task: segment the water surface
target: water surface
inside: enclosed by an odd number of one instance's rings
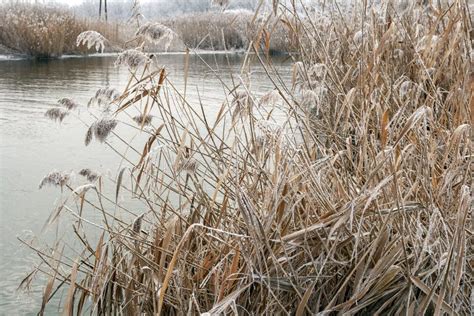
[[[38,189],[38,185],[44,175],[53,170],[79,170],[85,167],[101,171],[105,174],[115,174],[120,160],[106,145],[94,143],[88,147],[84,146],[85,126],[77,119],[68,116],[61,125],[44,118],[44,114],[59,98],[70,97],[84,106],[99,88],[109,86],[121,89],[126,85],[128,74],[126,69],[113,67],[114,57],[108,57],[68,58],[46,61],[20,60],[0,60],[0,250],[0,315],[35,315],[39,310],[44,283],[40,277],[27,294],[16,291],[20,282],[38,261],[36,255],[18,241],[17,237],[24,238],[39,235],[42,242],[50,245],[56,236],[54,230],[40,234],[45,222],[61,195],[60,189],[54,188]],[[197,104],[199,96],[209,115],[217,111],[225,95],[221,83],[205,63],[196,56],[191,56],[187,92],[188,102]],[[238,82],[243,55],[201,55],[205,62],[213,68],[227,74],[233,74]],[[178,89],[183,89],[184,55],[159,55],[156,60],[165,66]],[[251,69],[252,89],[258,93],[265,93],[273,88],[262,67],[256,66]],[[285,79],[290,78],[290,67],[283,58],[276,61]],[[47,314],[58,314],[58,298],[48,306]],[[71,224],[65,220],[62,226],[70,228]]]

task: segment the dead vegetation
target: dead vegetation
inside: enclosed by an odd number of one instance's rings
[[[262,22],[263,17],[255,17],[253,12],[246,10],[228,10],[221,12],[214,11],[198,14],[187,14],[162,21],[175,31],[186,46],[193,49],[216,50],[247,49],[249,44],[256,38],[258,32],[262,31],[256,26]],[[270,47],[273,52],[287,52],[291,50],[291,46],[288,38],[288,33],[283,23],[277,18],[273,17],[271,20],[266,22],[266,27],[270,29],[271,36]]]
[[[109,40],[108,48],[123,44],[123,42],[120,37],[119,30],[119,25],[115,23],[106,23],[93,20],[81,19],[64,10],[40,5],[22,4],[2,4],[0,7],[0,19],[3,21],[0,25],[0,43],[13,51],[35,57],[43,58],[56,57],[66,54],[79,53],[84,53],[88,51],[86,47],[76,47],[76,38],[82,32],[89,30],[93,30],[101,33]]]
[[[126,91],[115,100],[117,125],[133,123],[131,109],[138,109],[143,117],[154,114],[146,142],[137,147],[120,137],[138,157],[113,180],[115,189],[112,197],[99,189],[100,204],[88,192],[80,197],[88,203],[62,205],[60,209],[78,218],[73,228],[85,249],[72,257],[41,254],[51,278],[45,289],[44,305],[54,293],[53,285],[70,287],[64,302],[65,313],[81,314],[88,307],[93,314],[266,314],[425,315],[465,315],[472,313],[473,277],[472,185],[472,54],[469,13],[464,2],[456,1],[450,6],[415,4],[405,11],[387,5],[355,8],[351,16],[342,16],[338,10],[326,12],[327,17],[278,8],[298,44],[293,82],[287,85],[278,75],[266,53],[269,49],[267,24],[263,23],[251,47],[257,55],[247,56],[245,62],[260,62],[275,87],[260,99],[244,81],[235,80],[236,86],[223,86],[228,96],[214,117],[207,114],[201,103],[186,99],[166,78],[166,68],[154,69],[152,63],[134,71]],[[103,222],[87,221],[81,216],[84,205],[103,213]],[[92,226],[101,233],[97,244],[89,244],[83,225]],[[128,210],[120,200],[131,196],[141,207]],[[284,116],[274,115],[278,110],[286,112]]]

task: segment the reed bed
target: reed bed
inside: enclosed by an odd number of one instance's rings
[[[106,23],[91,19],[84,19],[76,17],[67,11],[62,9],[40,5],[24,4],[4,4],[0,6],[0,18],[3,22],[0,26],[0,43],[15,52],[41,58],[58,57],[63,54],[84,53],[88,51],[85,47],[76,47],[76,38],[82,32],[89,30],[95,30],[106,36],[109,41],[109,49],[115,50],[124,43],[120,35],[122,27],[116,23]]]
[[[187,14],[165,19],[161,22],[167,25],[175,31],[186,46],[194,49],[217,50],[247,49],[250,42],[256,37],[259,30],[254,20],[255,17],[254,12],[247,10],[225,10],[223,11],[213,11],[197,14]],[[271,29],[272,37],[270,48],[273,52],[286,52],[291,51],[292,47],[290,42],[287,37],[288,31],[284,24],[274,16],[267,24]]]
[[[45,287],[42,310],[59,287],[67,288],[63,303],[64,313],[143,315],[160,314],[238,314],[467,315],[473,312],[472,149],[473,86],[471,22],[465,1],[454,1],[443,7],[429,1],[396,7],[391,0],[371,7],[361,2],[348,13],[335,6],[317,12],[279,5],[273,11],[287,27],[299,53],[294,54],[293,81],[286,84],[268,56],[271,34],[268,19],[254,20],[258,36],[250,42],[250,52],[232,86],[222,81],[226,96],[215,116],[209,114],[200,102],[193,102],[167,78],[167,70],[151,62],[131,70],[130,82],[120,96],[110,101],[115,108],[91,127],[95,132],[102,119],[114,123],[94,136],[114,148],[108,139],[127,144],[127,152],[117,151],[132,167],[123,169],[110,181],[114,188],[111,195],[93,183],[93,190],[78,189],[70,182],[59,184],[80,202],[65,202],[52,214],[49,224],[64,213],[72,214],[74,231],[83,248],[74,255],[61,255],[61,242],[51,251],[37,250],[44,263],[38,269],[51,277]],[[260,63],[275,87],[263,94],[253,90],[244,72],[249,63]],[[147,137],[140,145],[126,139],[114,127],[122,125],[132,126]],[[103,219],[95,222],[81,215],[87,206],[103,215]],[[85,226],[99,230],[99,242],[89,243]],[[132,198],[140,206],[125,208],[125,198]],[[49,185],[67,177],[56,172]]]

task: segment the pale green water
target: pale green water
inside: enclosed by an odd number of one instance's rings
[[[113,64],[115,57],[90,57],[86,58],[67,58],[42,62],[26,60],[0,61],[0,272],[0,315],[35,315],[40,308],[42,292],[45,283],[41,279],[34,283],[30,293],[24,294],[15,291],[20,282],[31,270],[38,258],[18,241],[17,236],[28,237],[31,233],[38,234],[61,194],[58,188],[38,189],[38,184],[45,174],[53,170],[79,170],[87,167],[104,173],[115,174],[120,159],[104,145],[95,143],[86,148],[84,144],[85,127],[73,117],[67,117],[61,125],[52,122],[44,117],[44,112],[60,98],[69,97],[84,105],[98,88],[109,86],[122,89],[128,80],[127,70],[115,68]],[[188,100],[197,102],[198,90],[206,109],[210,113],[217,111],[225,95],[220,82],[197,57],[191,57],[187,94]],[[165,65],[178,88],[183,87],[184,55],[164,55],[158,57],[159,63]],[[243,56],[203,55],[204,59],[214,68],[218,68],[225,73],[238,73]],[[253,89],[263,92],[273,89],[261,67],[255,67],[252,71]],[[47,315],[58,314],[58,299],[50,303]],[[286,63],[280,69],[287,80],[290,76],[290,66]],[[42,241],[54,240],[54,231],[40,236]],[[65,219],[63,223],[66,228],[72,227]]]

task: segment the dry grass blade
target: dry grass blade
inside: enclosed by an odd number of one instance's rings
[[[100,118],[87,130],[86,145],[95,138],[104,142],[112,130],[118,142],[106,142],[118,155],[122,163],[111,181],[115,190],[96,190],[97,196],[85,193],[92,183],[75,188],[82,201],[70,200],[62,207],[82,222],[98,229],[102,235],[94,251],[84,232],[75,231],[85,251],[78,262],[75,290],[80,308],[91,298],[96,314],[141,314],[146,315],[191,314],[332,314],[365,315],[468,314],[472,312],[473,275],[472,258],[472,200],[471,73],[472,56],[466,5],[459,1],[447,6],[410,2],[407,8],[388,1],[356,1],[352,7],[338,2],[315,8],[276,2],[270,15],[255,14],[250,28],[254,28],[239,75],[230,74],[230,80],[214,69],[209,69],[222,85],[222,99],[210,104],[206,96],[190,94],[192,58],[186,54],[184,87],[175,84],[164,68],[148,61],[143,69],[131,72],[126,88],[120,96],[111,89],[100,89],[91,102],[118,105],[113,118]],[[287,62],[279,63],[269,55],[276,35],[274,28],[282,23],[287,26],[294,51]],[[72,276],[54,274],[71,270],[74,261],[66,258],[60,267],[50,266],[55,279],[70,283]],[[159,25],[145,24],[138,35],[159,40],[163,35]],[[75,191],[59,173],[48,176],[42,185],[55,184]],[[88,207],[103,214],[102,222],[86,216]],[[152,118],[160,123],[158,129],[147,125]],[[84,168],[83,176],[92,178],[93,173]],[[258,12],[263,12],[266,4],[260,0]],[[260,81],[257,89],[254,82],[256,73]],[[120,119],[124,128],[114,129]],[[136,131],[132,137],[125,127]],[[218,89],[212,89],[214,102]]]

